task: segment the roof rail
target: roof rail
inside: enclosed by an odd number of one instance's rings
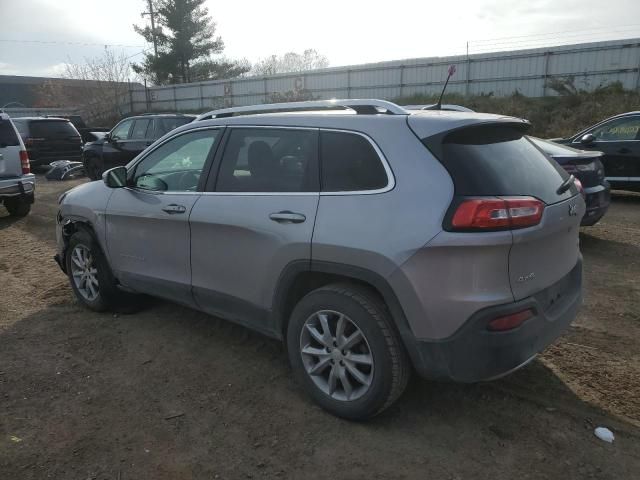
[[[235,107],[216,110],[204,113],[196,117],[196,121],[218,118],[222,118],[240,115],[248,115],[264,113],[269,113],[303,111],[310,111],[340,109],[349,109],[354,111],[358,114],[377,114],[382,113],[400,115],[405,115],[409,112],[394,103],[382,100],[372,99],[345,99],[341,100],[331,100],[309,101],[278,103]]]

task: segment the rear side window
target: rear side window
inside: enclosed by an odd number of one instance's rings
[[[320,143],[322,179],[322,192],[343,192],[377,190],[386,187],[388,183],[387,175],[379,155],[368,140],[361,135],[343,132],[332,132],[322,131]]]
[[[38,138],[58,138],[79,137],[80,135],[73,125],[69,121],[55,120],[38,120],[36,121],[31,121],[30,130],[30,136]]]
[[[6,120],[0,120],[0,148],[3,148],[7,146],[19,146],[19,141],[15,131],[10,121]]]
[[[147,132],[149,129],[152,122],[150,119],[139,119],[134,121],[133,130],[132,128],[130,139],[144,139],[148,138]]]
[[[156,139],[161,137],[167,133],[181,126],[191,122],[194,119],[191,117],[175,117],[173,118],[156,118],[155,123],[156,124],[155,131],[155,137]]]
[[[222,158],[216,189],[223,192],[318,192],[317,154],[317,130],[269,128],[242,128],[232,130]]]
[[[463,196],[533,196],[548,204],[552,204],[569,198],[577,192],[574,187],[560,195],[556,194],[557,189],[569,176],[564,170],[535,146],[524,134],[522,130],[512,127],[491,125],[462,129],[445,136],[443,140],[437,139],[426,139],[422,141],[438,157],[450,174],[454,183],[456,195]]]

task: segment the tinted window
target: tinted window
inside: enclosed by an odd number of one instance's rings
[[[639,139],[640,125],[640,116],[614,120],[599,127],[590,132],[596,137],[596,140],[609,141],[623,141]]]
[[[127,140],[129,137],[129,131],[132,124],[134,120],[126,120],[117,125],[113,130],[110,136],[115,140]]]
[[[139,119],[134,121],[133,128],[131,132],[130,139],[144,139],[149,138],[147,132],[152,122],[150,119]]]
[[[0,120],[0,148],[3,148],[7,146],[18,146],[19,142],[18,137],[10,121],[6,120]]]
[[[318,191],[318,180],[316,164],[317,148],[317,130],[276,129],[235,129],[230,134],[221,164],[216,190],[224,192],[287,192]]]
[[[12,120],[21,137],[25,138],[29,135],[28,122],[27,120],[15,119],[16,120]]]
[[[196,191],[204,165],[212,148],[218,136],[219,130],[201,130],[187,133],[178,136],[168,141],[156,149],[147,156],[136,166],[133,181],[138,188],[157,191]]]
[[[549,204],[555,203],[572,196],[578,191],[573,188],[559,196],[556,191],[568,175],[560,166],[535,147],[524,135],[520,129],[496,125],[468,128],[454,132],[445,137],[441,145],[434,144],[427,139],[425,142],[441,161],[450,174],[454,182],[456,195],[467,196],[534,196]]]
[[[326,192],[358,191],[373,190],[384,188],[389,181],[380,158],[370,142],[360,135],[340,132],[321,132],[321,148],[322,190]]]
[[[58,138],[79,137],[80,135],[73,125],[69,121],[57,120],[37,120],[30,122],[30,136],[38,138]]]
[[[155,138],[160,138],[160,137],[174,129],[191,122],[194,119],[191,117],[171,117],[167,118],[156,118],[155,123],[156,123],[155,132]]]

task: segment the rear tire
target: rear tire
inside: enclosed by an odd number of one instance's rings
[[[76,297],[83,305],[92,310],[99,312],[110,310],[122,313],[131,313],[140,309],[143,305],[143,296],[121,291],[117,287],[117,282],[100,247],[92,235],[85,230],[79,230],[70,237],[65,255],[65,266],[70,283]]]
[[[12,197],[4,200],[4,204],[10,215],[14,217],[24,217],[29,214],[31,207],[32,201],[19,197]]]
[[[334,415],[351,420],[363,420],[379,414],[395,402],[404,391],[410,376],[410,363],[398,335],[393,327],[389,312],[382,301],[373,292],[361,287],[348,284],[333,284],[315,290],[305,296],[294,308],[287,330],[287,343],[289,359],[297,380],[317,404]]]

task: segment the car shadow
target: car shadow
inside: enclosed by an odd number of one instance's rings
[[[282,344],[236,325],[167,302],[155,301],[149,309],[129,316],[90,312],[66,300],[30,315],[0,332],[0,361],[4,396],[0,396],[4,432],[25,440],[5,463],[7,474],[21,472],[24,465],[41,463],[60,477],[73,477],[77,470],[113,457],[129,468],[130,478],[150,478],[142,473],[153,467],[168,471],[183,463],[203,469],[233,465],[229,478],[241,471],[249,478],[260,475],[266,464],[276,472],[299,471],[298,479],[318,469],[341,478],[339,465],[324,465],[329,455],[358,458],[359,471],[383,478],[415,477],[427,466],[444,475],[456,472],[463,478],[480,469],[498,478],[513,478],[519,468],[510,461],[503,465],[498,452],[507,448],[511,458],[537,462],[546,457],[548,465],[539,466],[554,478],[583,478],[571,465],[595,463],[594,470],[606,468],[626,479],[633,468],[628,455],[640,456],[640,442],[621,443],[612,458],[592,436],[594,425],[615,425],[617,435],[640,437],[640,432],[579,399],[553,372],[537,360],[503,380],[468,385],[427,381],[414,377],[404,395],[384,413],[364,423],[340,420],[316,407],[294,382]]]

